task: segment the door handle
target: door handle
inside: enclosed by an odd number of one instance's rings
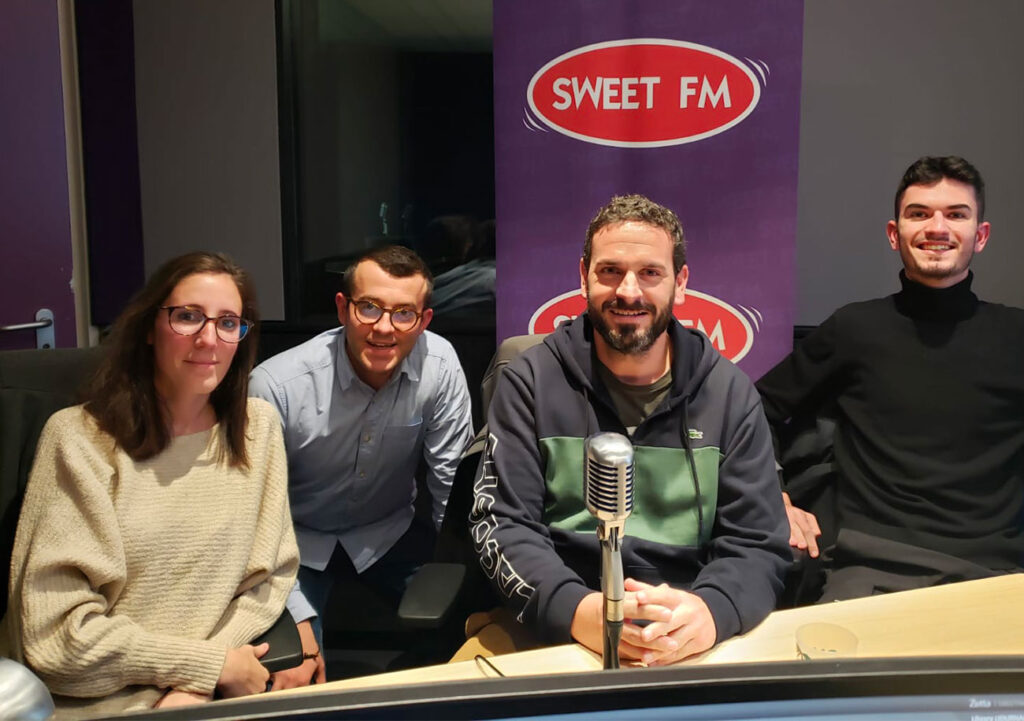
[[[0,326],[0,332],[31,330],[36,330],[37,349],[49,349],[55,347],[54,319],[52,311],[45,308],[37,311],[33,322]]]
[[[27,330],[47,328],[53,324],[52,320],[47,319],[40,321],[36,321],[28,323],[10,325],[0,326],[0,331],[12,331]]]

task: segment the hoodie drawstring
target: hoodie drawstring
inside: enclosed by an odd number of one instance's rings
[[[696,496],[695,500],[696,504],[698,523],[698,536],[697,543],[698,547],[703,543],[704,533],[704,524],[701,494],[697,469],[694,456],[689,439],[688,398],[683,398],[682,410],[683,422],[681,428],[681,439],[690,467]]]
[[[600,431],[600,425],[595,429],[592,419],[592,412],[596,417],[596,409],[593,409],[590,400],[590,393],[588,387],[582,384],[583,402],[583,406],[582,411],[583,415],[586,420],[587,430],[584,437],[588,437],[596,432]]]

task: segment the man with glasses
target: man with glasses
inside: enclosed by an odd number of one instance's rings
[[[340,326],[263,362],[252,373],[249,393],[273,403],[281,414],[288,457],[290,502],[302,564],[288,608],[297,621],[312,619],[312,632],[322,641],[321,617],[333,584],[355,576],[397,605],[407,580],[430,555],[435,530],[440,526],[456,466],[472,435],[470,400],[464,374],[454,349],[446,340],[430,332],[432,276],[422,259],[406,247],[388,246],[367,253],[346,270],[336,301]],[[414,520],[415,477],[421,459],[426,466],[426,481],[432,496],[432,529]],[[279,683],[291,685],[307,682],[323,660],[312,658],[285,678],[277,674]]]

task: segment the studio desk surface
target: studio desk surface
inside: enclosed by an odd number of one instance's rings
[[[905,656],[1024,655],[1024,574],[1013,574],[994,578],[774,612],[749,633],[729,639],[703,654],[680,661],[679,666],[798,660],[797,629],[813,622],[839,625],[857,637],[856,658],[888,658]],[[601,657],[576,643],[493,657],[488,660],[507,677],[582,672],[602,669]],[[290,694],[476,679],[498,676],[487,664],[476,660],[349,679],[277,693]]]

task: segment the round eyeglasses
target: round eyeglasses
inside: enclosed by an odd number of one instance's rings
[[[353,300],[352,304],[356,318],[360,323],[368,325],[377,324],[386,312],[390,317],[391,324],[397,331],[406,332],[413,330],[419,323],[422,314],[414,308],[406,306],[391,308],[385,308],[372,301],[366,300]]]
[[[193,306],[161,306],[160,310],[167,310],[170,328],[179,335],[190,336],[198,334],[205,328],[207,323],[213,322],[217,336],[220,340],[230,343],[238,343],[245,337],[252,326],[251,322],[236,315],[228,314],[215,317],[208,317],[199,309]]]

